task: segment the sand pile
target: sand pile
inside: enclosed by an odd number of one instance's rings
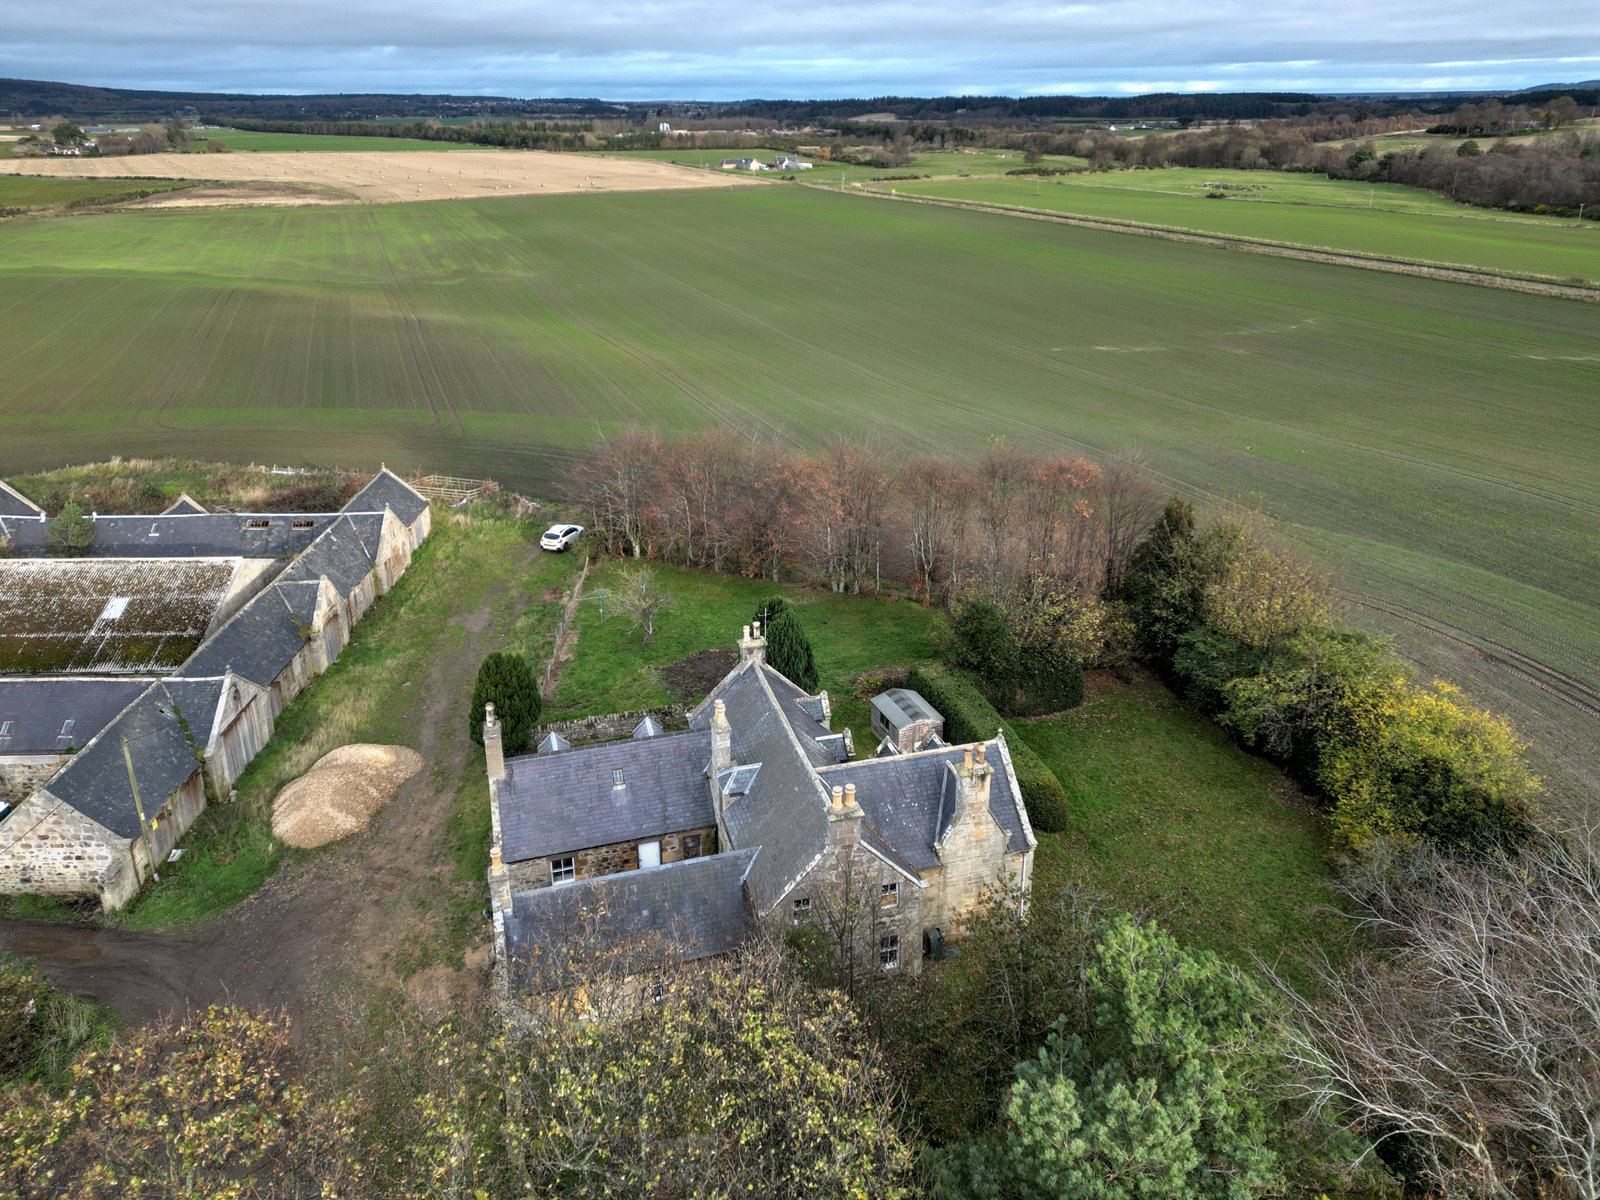
[[[313,849],[364,829],[375,814],[423,764],[419,753],[406,747],[369,744],[352,744],[335,749],[319,759],[312,769],[283,788],[273,802],[272,833],[290,846]]]

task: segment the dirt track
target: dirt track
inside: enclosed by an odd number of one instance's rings
[[[755,179],[733,175],[713,175],[660,162],[585,154],[488,150],[456,151],[243,152],[228,154],[167,154],[105,158],[0,158],[0,173],[83,178],[163,178],[288,185],[280,192],[258,187],[231,197],[227,189],[188,190],[145,201],[140,207],[189,207],[234,204],[379,203],[493,196],[694,189],[756,185]]]
[[[298,1036],[314,1039],[333,1029],[339,1000],[360,993],[365,986],[397,980],[391,959],[413,947],[442,918],[438,879],[449,874],[448,799],[473,753],[462,720],[475,665],[535,596],[501,594],[455,619],[467,636],[434,659],[426,685],[416,689],[414,720],[423,732],[418,747],[427,766],[404,786],[365,832],[280,870],[254,897],[192,934],[161,934],[0,921],[0,949],[36,958],[49,976],[71,992],[109,1005],[134,1024],[219,1001],[288,1010]],[[452,971],[435,968],[416,973],[407,989],[422,1004],[442,1004],[481,985],[481,976],[470,968]]]

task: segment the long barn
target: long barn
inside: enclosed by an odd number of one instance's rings
[[[95,896],[110,910],[130,901],[210,801],[223,796],[270,738],[280,712],[341,653],[356,622],[401,576],[430,530],[430,503],[401,478],[384,469],[336,513],[209,513],[187,497],[160,515],[94,518],[94,538],[84,558],[48,558],[48,519],[29,499],[0,482],[0,534],[15,555],[0,578],[0,609],[8,581],[18,610],[31,613],[0,646],[0,798],[12,805],[0,822],[0,892]],[[163,580],[173,588],[161,604]]]

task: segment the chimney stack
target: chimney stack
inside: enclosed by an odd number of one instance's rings
[[[756,622],[751,625],[744,626],[739,646],[741,666],[752,662],[760,664],[765,661],[766,640],[762,635],[760,622]]]
[[[492,908],[501,913],[508,912],[512,906],[512,901],[509,875],[504,865],[502,846],[498,841],[491,845],[489,879]]]
[[[991,786],[994,770],[987,762],[987,743],[979,743],[976,748],[975,764],[971,774],[971,795],[973,803],[987,811],[990,804]]]
[[[731,744],[732,730],[727,718],[725,702],[719,698],[714,703],[710,727],[711,743],[709,770],[714,810],[720,818],[725,802],[719,779],[721,773],[728,770],[734,765]]]
[[[502,741],[501,726],[496,716],[493,702],[486,704],[483,738],[486,756],[486,772],[490,781],[504,780],[506,773]]]
[[[859,842],[862,813],[856,798],[856,788],[853,783],[841,787],[835,784],[831,790],[832,804],[828,812],[829,822],[829,845],[847,849]]]

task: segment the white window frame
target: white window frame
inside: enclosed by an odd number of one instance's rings
[[[561,886],[573,883],[576,879],[575,866],[575,856],[553,857],[550,861],[551,886]]]
[[[793,900],[791,910],[792,922],[798,924],[805,920],[809,919],[812,911],[812,901],[810,897],[800,897]]]
[[[898,880],[881,884],[880,895],[880,908],[890,908],[898,906],[900,896],[899,891],[900,885]]]
[[[879,963],[882,970],[896,970],[900,964],[900,940],[898,934],[891,934],[881,936],[879,942]]]

